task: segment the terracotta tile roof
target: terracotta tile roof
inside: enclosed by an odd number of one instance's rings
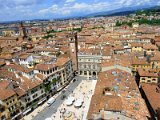
[[[10,64],[5,66],[4,65],[3,69],[7,70],[11,69],[17,71],[17,72],[21,72],[28,73],[34,70],[34,68],[30,68],[24,67],[20,65],[16,64]]]
[[[31,90],[32,89],[42,84],[44,82],[41,80],[39,80],[35,78],[33,79],[34,78],[30,79],[23,76],[21,78],[22,80],[20,84],[19,83],[19,87],[25,91]]]
[[[34,75],[36,76],[36,77],[42,80],[45,80],[46,76],[42,74],[38,73]]]
[[[131,43],[131,46],[134,47],[143,47],[143,44],[139,43]]]
[[[152,44],[143,44],[143,48],[146,50],[151,50],[149,49],[158,50],[157,46]]]
[[[72,59],[65,57],[58,57],[57,59],[56,66],[62,66],[66,64],[66,63]]]
[[[147,59],[141,59],[133,58],[132,61],[132,65],[151,65],[145,60]]]
[[[52,48],[36,48],[32,50],[34,51],[38,52],[36,51],[41,52],[41,51],[48,52],[56,52],[56,50]]]
[[[147,118],[147,116],[151,116],[150,115],[144,101],[141,97],[138,87],[133,77],[128,73],[124,71],[117,69],[113,69],[115,70],[104,71],[106,72],[100,72],[98,75],[98,80],[96,86],[94,95],[92,97],[91,101],[90,106],[87,117],[89,119],[93,119],[95,113],[96,114],[100,114],[101,109],[102,110],[109,111],[118,111],[116,112],[125,111],[126,117],[132,118],[134,115],[137,120],[144,118]]]
[[[154,42],[160,42],[160,36],[156,36],[154,40],[156,41]]]
[[[0,37],[0,40],[17,40],[17,37]]]
[[[102,53],[103,56],[110,56],[111,55],[111,51],[112,47],[111,46],[107,46],[103,48]]]
[[[20,97],[26,94],[27,92],[24,90],[18,87],[19,88],[15,88],[14,90],[18,95],[18,97]]]
[[[21,59],[25,59],[29,57],[31,55],[29,54],[23,54],[19,55],[20,60]]]
[[[9,78],[13,80],[17,80],[16,79],[14,72],[10,72],[9,70],[0,70],[0,78],[6,79]]]
[[[80,50],[79,48],[79,52],[78,50],[79,54],[83,55],[87,54],[92,55],[100,55],[101,53],[101,52],[100,48],[81,48]]]
[[[160,87],[156,86],[158,85],[150,84],[142,83],[142,88],[146,96],[154,110],[158,110],[156,109],[160,108],[160,101],[159,103],[160,97]]]
[[[147,77],[145,76],[152,77],[158,77],[158,74],[150,71],[151,70],[147,69],[138,68],[138,74],[142,77]]]
[[[159,47],[160,47],[160,42],[156,42],[156,46]]]
[[[153,57],[151,57],[151,61],[160,61],[160,52],[158,51],[156,52],[155,53]]]
[[[57,64],[52,63],[54,64],[37,64],[35,67],[36,70],[48,71],[49,70],[57,66],[55,65]]]
[[[5,61],[3,60],[0,61],[0,66],[5,65]]]
[[[0,59],[9,60],[11,60],[13,57],[13,55],[9,54],[1,54],[0,57]]]
[[[1,92],[0,96],[0,100],[2,100],[2,101],[16,94],[12,89],[7,88],[9,84],[9,81],[5,80],[1,80],[3,81],[0,81],[0,90]]]
[[[116,47],[115,45],[114,50],[124,50],[124,47],[119,45],[117,46]]]

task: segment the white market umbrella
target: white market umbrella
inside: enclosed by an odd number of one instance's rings
[[[44,120],[52,120],[52,118],[47,118]]]
[[[79,99],[75,101],[74,106],[77,107],[81,107],[83,102],[83,100]]]
[[[69,106],[73,104],[73,102],[72,101],[67,99],[65,102],[66,105]]]

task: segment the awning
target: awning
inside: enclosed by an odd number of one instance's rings
[[[38,104],[39,105],[48,99],[45,98],[38,102]]]
[[[30,108],[28,109],[22,113],[24,114],[22,115],[25,115],[33,109]]]

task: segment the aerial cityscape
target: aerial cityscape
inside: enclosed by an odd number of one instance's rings
[[[0,0],[1,17],[0,22],[0,120],[160,120],[160,30],[160,1],[158,0],[76,0],[10,0],[4,1]]]

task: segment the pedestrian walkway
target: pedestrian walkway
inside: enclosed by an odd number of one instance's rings
[[[68,97],[72,97],[71,96],[75,98],[75,102],[76,100],[81,99],[83,100],[83,103],[81,107],[75,107],[74,103],[73,104],[69,106],[65,103],[65,100],[61,105],[57,110],[55,114],[54,112],[51,117],[54,120],[61,120],[65,119],[72,120],[86,120],[88,109],[89,111],[89,107],[91,99],[91,98],[93,94],[96,84],[97,81],[95,80],[82,80],[82,81],[76,88]],[[63,115],[67,113],[69,113],[69,118],[65,118],[65,115]]]
[[[85,111],[84,109],[85,112],[83,114],[82,120],[86,120],[88,112],[89,109],[92,96],[94,93],[97,81],[98,80],[92,80],[92,84],[91,87],[93,91],[92,92],[90,95],[89,99],[86,104]]]

